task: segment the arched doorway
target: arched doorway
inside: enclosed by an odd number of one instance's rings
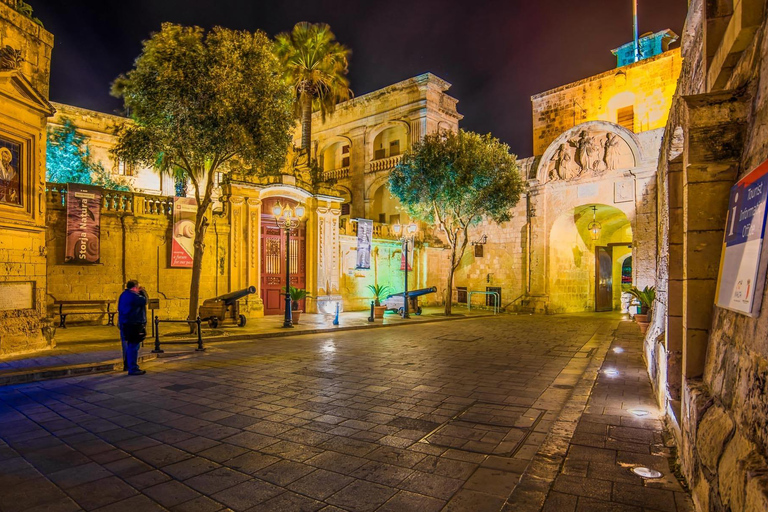
[[[624,291],[622,267],[625,261],[632,253],[632,230],[630,222],[624,212],[615,207],[601,204],[585,204],[572,209],[559,216],[552,225],[549,243],[549,311],[556,313],[587,311],[609,311],[621,308],[621,295]]]
[[[278,201],[282,206],[289,205],[294,206],[298,204],[294,199],[272,197],[262,200],[261,233],[261,296],[264,306],[264,315],[275,315],[284,313],[285,308],[284,289],[286,285],[285,267],[286,261],[286,242],[285,231],[277,225],[275,218],[271,213],[273,208]],[[290,239],[290,286],[301,288],[306,288],[306,230],[303,223],[299,228],[292,231]],[[304,305],[302,300],[298,309],[303,309]]]

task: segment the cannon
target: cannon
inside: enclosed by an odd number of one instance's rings
[[[419,316],[422,312],[422,308],[418,305],[418,297],[431,293],[437,292],[437,287],[430,287],[430,288],[408,291],[407,294],[410,301],[410,310]],[[398,293],[391,294],[383,301],[382,305],[386,306],[387,311],[395,311],[402,315],[404,308],[404,295],[403,291]]]
[[[199,309],[199,315],[201,319],[206,320],[211,328],[215,328],[219,326],[221,322],[229,317],[235,322],[238,327],[243,327],[246,323],[246,316],[239,313],[239,299],[240,299],[256,292],[256,288],[253,285],[248,288],[222,295],[212,299],[205,300]]]

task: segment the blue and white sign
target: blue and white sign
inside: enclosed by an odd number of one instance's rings
[[[720,307],[752,316],[759,315],[766,278],[766,267],[768,260],[766,253],[765,234],[768,191],[768,161],[766,161],[732,187],[730,194],[729,209],[715,303]]]

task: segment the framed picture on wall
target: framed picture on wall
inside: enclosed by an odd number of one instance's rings
[[[23,206],[23,180],[24,174],[22,152],[22,144],[0,135],[0,205]]]

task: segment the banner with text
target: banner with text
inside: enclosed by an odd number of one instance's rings
[[[195,221],[197,210],[196,200],[193,198],[179,197],[175,197],[173,208],[173,235],[171,251],[171,261],[170,266],[176,268],[192,268],[195,236]]]
[[[402,248],[404,249],[408,248],[408,271],[412,271],[413,251],[413,247],[410,241],[406,240],[403,244]],[[402,250],[401,253],[401,263],[400,270],[405,272],[406,266],[406,251]]]
[[[66,224],[65,263],[84,264],[98,263],[100,259],[100,216],[102,193],[101,188],[87,185],[70,183],[67,187],[67,197],[66,201],[67,207]]]
[[[766,266],[768,262],[764,240],[766,221],[766,200],[768,196],[768,161],[766,161],[734,185],[731,189],[723,250],[720,267],[716,297],[716,304],[720,307],[755,317],[759,315],[766,278]]]
[[[357,219],[357,256],[356,269],[370,269],[370,264],[372,244],[373,221],[369,219]]]

